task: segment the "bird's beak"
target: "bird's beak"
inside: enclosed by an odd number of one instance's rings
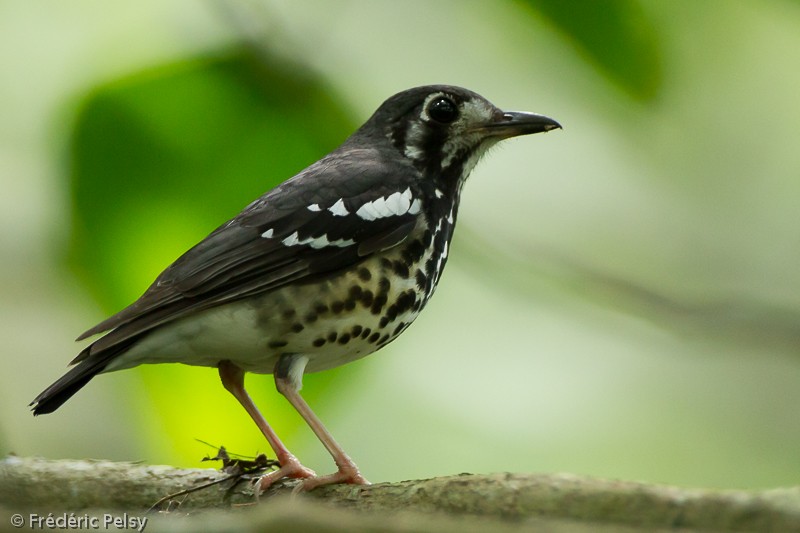
[[[516,136],[550,131],[554,129],[561,128],[560,124],[552,118],[534,113],[508,111],[510,112],[504,112],[491,121],[476,128],[477,131],[480,131],[488,136],[497,137],[503,139]]]

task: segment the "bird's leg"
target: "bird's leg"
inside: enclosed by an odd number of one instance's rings
[[[290,355],[283,355],[275,366],[274,375],[277,389],[292,405],[298,412],[332,456],[338,468],[337,472],[329,475],[307,478],[294,491],[307,491],[323,485],[343,483],[358,484],[370,484],[359,472],[358,467],[337,442],[308,405],[299,393],[302,383],[302,375],[308,359],[302,356]]]
[[[259,479],[259,491],[264,491],[273,483],[285,477],[298,478],[316,478],[316,474],[311,470],[303,466],[295,456],[287,449],[255,405],[244,387],[244,371],[228,360],[218,363],[219,374],[223,385],[239,402],[245,409],[254,421],[268,441],[275,454],[280,466],[278,470],[269,473]]]

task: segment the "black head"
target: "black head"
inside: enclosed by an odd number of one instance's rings
[[[529,113],[503,111],[478,94],[463,88],[444,85],[432,85],[410,89],[397,94],[385,101],[358,133],[386,137],[393,147],[412,162],[414,166],[424,174],[438,176],[448,175],[462,179],[466,177],[482,154],[499,140],[515,136],[548,131],[560,127],[559,123],[545,116]]]

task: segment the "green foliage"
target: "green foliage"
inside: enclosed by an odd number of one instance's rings
[[[223,55],[178,62],[142,72],[95,89],[84,101],[75,124],[70,150],[70,173],[74,230],[69,252],[71,265],[109,314],[131,303],[167,264],[257,197],[337,146],[354,127],[340,104],[334,101],[319,81],[291,66],[272,64],[242,49]],[[146,370],[142,373],[157,409],[153,416],[162,417],[177,449],[186,448],[184,458],[198,458],[198,447],[191,437],[220,438],[233,449],[243,428],[240,420],[220,433],[220,421],[236,410],[232,398],[214,402],[226,394],[213,374],[202,375],[169,365],[160,365],[156,372]],[[201,430],[204,421],[216,417],[215,430],[210,436]],[[247,426],[243,433],[255,437],[254,426]],[[322,379],[328,381],[334,375],[327,372]]]
[[[99,88],[87,98],[76,123],[71,148],[71,181],[75,232],[71,250],[72,260],[98,298],[110,311],[126,304],[141,292],[155,275],[188,247],[238,212],[246,203],[287,178],[340,143],[354,127],[336,102],[317,83],[268,67],[242,52],[225,56],[186,61],[141,73]]]
[[[660,48],[654,24],[642,9],[640,3],[634,0],[606,0],[598,1],[576,0],[523,0],[555,27],[566,35],[581,54],[597,67],[604,75],[636,99],[647,101],[655,97],[661,84],[661,69]]]

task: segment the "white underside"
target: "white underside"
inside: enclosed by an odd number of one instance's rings
[[[253,306],[245,305],[230,305],[211,309],[174,323],[153,332],[108,366],[105,371],[114,371],[133,367],[141,364],[164,363],[181,363],[196,366],[216,367],[221,360],[229,360],[247,372],[270,374],[282,353],[293,353],[306,356],[308,360],[306,371],[313,372],[329,369],[363,357],[375,351],[377,345],[360,338],[351,340],[348,344],[328,343],[321,347],[308,348],[319,335],[309,328],[299,333],[292,333],[290,344],[282,348],[269,348],[269,342],[276,339],[265,336],[263,326],[258,323],[260,315]],[[315,324],[320,326],[323,331],[340,331],[349,330],[360,322],[354,316],[320,318]]]

